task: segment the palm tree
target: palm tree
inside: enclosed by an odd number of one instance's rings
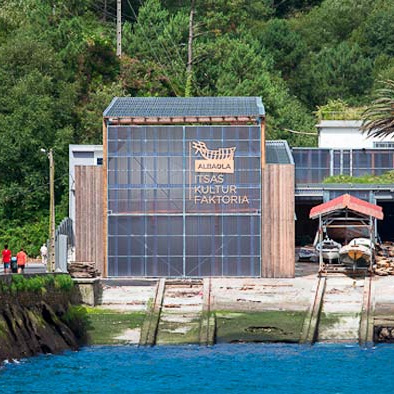
[[[367,134],[368,137],[381,137],[394,136],[394,80],[385,80],[387,81],[382,81],[383,87],[375,91],[375,99],[369,107],[364,112],[362,116],[363,121],[361,129],[363,133]]]

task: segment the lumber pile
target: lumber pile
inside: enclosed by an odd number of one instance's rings
[[[381,326],[375,327],[375,338],[377,342],[394,342],[394,329],[393,325],[388,326],[384,325],[386,326]]]
[[[385,243],[376,245],[375,265],[373,266],[375,274],[382,276],[394,275],[394,242],[383,242]]]
[[[95,267],[95,264],[91,262],[74,262],[68,264],[68,270],[71,277],[78,278],[94,278],[100,276],[100,274]]]

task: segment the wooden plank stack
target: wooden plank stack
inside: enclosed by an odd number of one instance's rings
[[[394,242],[383,242],[385,243],[376,245],[375,265],[373,266],[375,274],[382,276],[394,275]]]
[[[68,270],[71,277],[78,278],[94,278],[100,276],[100,274],[95,267],[95,264],[91,262],[74,262],[69,264],[68,265]]]

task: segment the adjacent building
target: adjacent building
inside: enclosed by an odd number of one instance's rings
[[[369,137],[363,134],[360,129],[363,122],[359,120],[322,120],[316,125],[318,132],[318,148],[339,149],[347,149],[390,148],[394,148],[394,138],[384,137],[385,138]]]

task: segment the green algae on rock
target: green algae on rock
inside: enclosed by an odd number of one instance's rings
[[[118,344],[134,342],[138,343],[139,332],[145,318],[145,312],[124,312],[96,307],[92,308],[87,306],[86,310],[87,314],[87,328],[88,342],[93,345]],[[134,331],[135,335],[132,335]]]
[[[299,342],[305,313],[303,312],[277,311],[247,312],[225,311],[216,311],[216,343],[247,342]]]
[[[72,319],[66,319],[71,303],[73,283],[68,275],[8,275],[1,278],[0,301],[0,334],[1,338],[0,355],[0,361],[7,359],[32,356],[41,353],[57,353],[69,349],[76,350],[83,342],[83,338],[73,331],[72,326],[78,323]]]

